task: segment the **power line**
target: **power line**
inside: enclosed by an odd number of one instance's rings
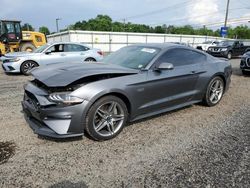
[[[165,22],[150,24],[148,25],[152,26],[166,24],[167,22],[180,21],[187,21],[187,18],[185,17],[180,18],[167,20]],[[194,16],[191,18],[193,19],[207,16],[212,15],[220,14],[220,13],[225,11],[225,9],[222,10],[214,12],[211,12],[207,14],[205,14]],[[233,11],[245,9],[246,8],[239,7],[241,8],[234,8],[228,9],[231,11]],[[205,23],[201,25],[206,25]]]
[[[117,19],[120,20],[125,20],[123,19],[128,20],[135,19],[143,17],[150,16],[156,14],[160,14],[158,13],[164,12],[169,9],[177,7],[175,8],[183,8],[179,5],[190,4],[191,4],[195,1],[193,0],[188,0],[190,1],[186,1],[179,3],[163,8],[148,12],[132,16],[130,16],[125,18]]]
[[[248,9],[250,9],[249,4],[246,3],[241,1],[242,0],[238,0],[239,3],[245,6],[248,6],[247,10]]]

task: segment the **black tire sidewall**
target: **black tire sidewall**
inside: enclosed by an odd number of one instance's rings
[[[247,76],[250,75],[250,72],[248,71],[242,70],[242,74]]]
[[[217,105],[221,100],[223,96],[225,89],[225,84],[222,78],[218,76],[214,77],[210,80],[210,81],[207,87],[206,92],[204,99],[204,103],[208,106],[211,107]],[[223,84],[223,93],[221,99],[216,103],[212,103],[210,100],[210,90],[211,86],[214,82],[216,80],[220,80]]]
[[[111,139],[117,136],[122,130],[126,124],[128,119],[128,111],[126,106],[124,102],[119,98],[115,96],[110,95],[101,98],[94,103],[90,108],[87,114],[85,121],[85,129],[89,136],[93,139],[98,141],[102,141]],[[103,103],[110,102],[110,101],[114,101],[118,103],[123,108],[124,114],[124,121],[119,131],[118,131],[114,134],[110,136],[105,136],[105,137],[98,134],[95,130],[93,126],[93,119],[96,111]]]

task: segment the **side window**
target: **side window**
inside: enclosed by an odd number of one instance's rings
[[[16,33],[21,33],[20,23],[19,25],[19,23],[15,23],[15,27]]]
[[[15,31],[14,27],[14,23],[6,23],[7,33],[14,33]]]
[[[58,44],[54,45],[47,50],[47,51],[51,51],[53,53],[63,52],[63,44]]]
[[[157,60],[157,64],[159,65],[160,63],[165,62],[172,63],[175,67],[180,66],[188,65],[192,64],[201,63],[205,61],[206,60],[206,56],[200,53],[196,52],[192,50],[178,48],[174,49],[171,49],[166,52]]]
[[[64,51],[67,52],[79,52],[88,50],[90,49],[86,47],[81,45],[73,44],[65,44],[64,47]]]

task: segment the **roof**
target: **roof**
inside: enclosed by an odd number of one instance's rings
[[[0,19],[0,21],[5,22],[22,22],[19,20],[8,20]]]
[[[134,45],[139,46],[152,47],[157,48],[164,49],[175,46],[181,46],[185,47],[182,45],[169,42],[165,42],[167,43],[146,43],[136,44]]]

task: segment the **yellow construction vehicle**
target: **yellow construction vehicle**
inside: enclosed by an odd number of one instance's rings
[[[27,31],[22,31],[21,28],[21,24],[20,26],[21,21],[7,20],[0,20],[0,56],[10,52],[25,51],[30,51],[30,52],[34,50],[38,47],[44,45],[46,42],[46,38],[44,34],[39,32]]]

